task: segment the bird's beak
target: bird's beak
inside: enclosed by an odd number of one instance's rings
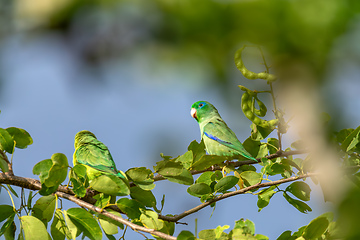
[[[191,116],[197,120],[197,115],[196,114],[197,112],[195,108],[192,108],[191,111]]]

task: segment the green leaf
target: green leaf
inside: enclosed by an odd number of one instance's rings
[[[5,173],[9,171],[8,163],[7,162],[7,161],[3,158],[7,156],[3,156],[1,153],[0,155],[0,168],[3,173]]]
[[[295,237],[291,237],[291,231],[288,230],[284,232],[276,239],[279,240],[295,240]]]
[[[153,229],[159,230],[159,229],[163,228],[163,221],[158,219],[158,214],[155,212],[150,210],[140,209],[141,213],[140,220],[143,225],[148,228]]]
[[[58,186],[60,184],[66,179],[68,170],[68,162],[67,158],[64,154],[60,153],[56,153],[51,156],[52,164],[52,168],[51,166],[50,170],[48,178],[44,181],[44,184],[48,187]]]
[[[102,229],[104,230],[105,234],[109,235],[113,235],[118,233],[118,227],[115,225],[106,220],[100,218],[99,221]]]
[[[73,190],[76,196],[83,197],[86,195],[86,190],[89,185],[89,184],[86,172],[87,169],[86,168],[83,164],[76,164],[70,171],[70,172],[69,176],[73,186]]]
[[[178,236],[177,235],[177,240],[195,240],[195,236],[189,231],[183,230],[183,232],[182,230]]]
[[[223,193],[224,192],[229,189],[233,187],[238,183],[239,180],[240,179],[234,176],[227,176],[225,177],[224,177],[216,183],[214,187],[214,191]]]
[[[189,170],[183,168],[182,170],[183,170],[181,174],[177,176],[176,176],[169,177],[171,176],[164,177],[167,179],[172,182],[173,182],[186,185],[190,185],[194,183],[193,177]]]
[[[302,140],[298,140],[294,142],[291,144],[292,149],[293,148],[296,149],[300,149],[300,150],[305,148],[306,146],[305,142]]]
[[[1,128],[0,129],[0,150],[5,150],[7,152],[11,154],[13,153],[14,145],[15,144],[13,139],[9,133],[5,129]]]
[[[0,205],[0,222],[1,222],[8,218],[15,213],[15,211],[13,207],[9,205]]]
[[[156,200],[152,192],[144,190],[138,187],[132,187],[131,190],[130,197],[138,201],[147,207],[156,207]]]
[[[201,174],[196,181],[196,183],[204,183],[210,186],[210,185],[213,181],[211,177],[212,177],[213,173],[214,172],[205,172]]]
[[[137,219],[139,218],[141,214],[140,209],[145,207],[138,202],[134,200],[126,198],[122,198],[118,200],[116,204],[120,209],[123,212],[131,219]]]
[[[225,157],[213,155],[203,155],[198,161],[194,162],[194,163],[191,167],[192,170],[203,170],[208,168],[216,164],[219,164],[228,159]]]
[[[346,150],[348,152],[352,151],[355,147],[356,149],[356,145],[358,145],[360,141],[359,136],[360,136],[360,132],[357,133],[357,134],[352,140],[348,146]]]
[[[277,152],[279,149],[279,140],[275,138],[269,138],[267,139],[268,145],[269,154],[273,154]]]
[[[195,140],[193,141],[192,141],[188,147],[189,152],[191,150],[193,154],[193,163],[197,162],[202,156],[206,155],[205,146],[203,140],[199,143]]]
[[[158,220],[163,222],[163,226],[160,230],[159,228],[159,231],[172,236],[174,234],[175,228],[175,223],[173,222],[169,222],[161,220]]]
[[[287,194],[286,193],[285,191],[283,194],[283,195],[288,202],[301,212],[304,213],[311,212],[312,210],[307,204],[303,202],[292,198]]]
[[[314,239],[321,238],[322,234],[325,232],[328,227],[329,223],[328,219],[325,217],[318,217],[311,221],[305,228],[302,236],[306,239]]]
[[[33,142],[33,140],[30,135],[26,130],[19,128],[14,127],[10,127],[6,129],[8,133],[12,136],[13,139],[16,143],[15,147],[22,149],[28,148],[27,147],[27,146],[32,144]]]
[[[12,226],[14,222],[15,212],[11,214],[7,219],[7,220],[2,226],[0,230],[0,236],[4,234],[8,231],[10,231],[9,228],[11,228],[11,224]]]
[[[347,151],[348,148],[350,144],[358,134],[360,130],[360,126],[358,127],[348,135],[345,139],[341,144],[341,148],[343,151]]]
[[[199,239],[204,240],[216,239],[215,235],[216,237],[215,230],[213,229],[205,229],[207,230],[203,230],[199,232]]]
[[[293,195],[301,200],[305,201],[309,201],[310,199],[310,195],[311,189],[306,183],[302,181],[297,181],[299,182],[294,182],[288,186],[285,190],[292,193]]]
[[[70,218],[67,213],[67,211],[63,211],[64,216],[66,223],[66,225],[69,231],[69,233],[71,236],[70,240],[71,239],[77,239],[75,238],[81,234],[81,231]]]
[[[101,240],[102,238],[102,232],[97,222],[89,212],[84,209],[80,208],[71,208],[66,211],[68,216],[77,228],[81,230],[85,235],[91,239],[97,240],[97,239]]]
[[[26,240],[35,240],[42,239],[46,240],[47,239],[51,239],[43,222],[38,219],[38,218],[31,216],[21,216],[23,217],[19,217],[19,218],[21,222],[22,229],[24,233],[24,236]]]
[[[108,222],[110,224],[112,224],[116,226],[122,228],[120,229],[124,229],[124,225],[121,223],[117,221],[103,215],[99,215],[99,219],[101,219]],[[118,212],[111,209],[106,209],[106,211],[120,218],[122,218],[121,214]]]
[[[183,166],[179,162],[175,162],[170,160],[169,161],[165,161],[157,162],[157,166],[154,167],[154,170],[164,177],[169,176],[177,176],[181,174],[183,170]]]
[[[223,231],[227,229],[231,226],[227,225],[223,225],[225,226],[220,226],[216,227],[215,231],[215,235],[216,239],[218,239],[224,235],[223,233],[225,232]]]
[[[260,211],[269,204],[269,202],[271,198],[275,193],[274,188],[275,190],[275,186],[271,186],[271,187],[264,189],[259,192],[258,197],[257,205],[259,209],[258,211]]]
[[[240,172],[240,177],[241,177],[246,187],[254,185],[260,182],[262,178],[262,175],[263,174],[252,171],[245,171],[241,173]]]
[[[258,126],[253,123],[252,123],[250,127],[251,127],[252,131],[251,132],[251,138],[254,140],[259,141],[266,138],[275,128],[277,126],[270,126],[269,128],[265,128]]]
[[[176,162],[180,162],[185,169],[189,169],[193,162],[193,152],[190,150],[188,151],[184,154],[180,156],[176,159]]]
[[[258,154],[260,147],[261,144],[260,141],[258,141],[254,140],[250,137],[246,139],[243,143],[244,148],[248,151],[251,155],[256,157]]]
[[[126,174],[136,185],[145,190],[150,190],[154,188],[155,186],[155,184],[153,184],[154,180],[154,176],[151,170],[144,167],[140,167],[136,168],[130,168],[130,169],[126,171]]]
[[[212,192],[212,190],[209,185],[208,185],[204,183],[196,183],[187,188],[187,192],[191,195],[198,197],[201,197],[203,195],[208,194]]]
[[[283,174],[285,171],[285,166],[284,166],[281,164],[277,162],[273,162],[275,163],[271,163],[266,169],[266,172],[265,173],[272,176],[275,175],[279,174]]]
[[[239,219],[241,220],[236,221],[235,224],[234,229],[241,229],[243,234],[244,233],[247,237],[249,235],[253,236],[255,233],[255,226],[253,222],[249,220]]]
[[[66,236],[69,239],[71,239],[70,231],[66,225],[64,218],[60,210],[57,209],[55,212],[53,221],[51,225],[50,231],[52,236],[54,240],[64,240]]]
[[[5,240],[14,240],[15,236],[16,226],[13,220],[6,229],[4,233]]]
[[[117,196],[125,196],[130,194],[130,191],[128,183],[124,180],[118,177],[111,175],[100,175],[100,176],[96,178],[91,181],[90,187],[97,191],[107,194]]]
[[[41,175],[39,176],[41,183],[44,183],[45,181],[48,177],[51,166],[52,168],[53,163],[51,159],[47,159],[42,161],[41,161],[36,164],[33,168],[33,174],[37,175]]]
[[[214,181],[215,181],[219,180],[223,178],[222,172],[218,170],[214,172],[213,172],[211,176],[211,180]]]
[[[38,199],[33,207],[32,212],[32,216],[33,216],[39,219],[45,223],[45,224],[51,220],[53,216],[55,209],[56,197],[52,195],[48,195],[50,196],[44,196]]]
[[[51,159],[47,159],[40,162],[35,165],[32,172],[36,175],[40,175],[40,180],[43,188],[39,191],[41,195],[48,195],[56,191],[59,185],[66,179],[67,175],[68,165],[68,161],[65,155],[61,153],[56,153],[52,155]]]
[[[348,129],[343,129],[339,131],[336,135],[336,138],[337,142],[342,143],[350,133],[354,131],[354,129],[350,128]]]

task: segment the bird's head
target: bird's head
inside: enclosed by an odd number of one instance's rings
[[[205,118],[210,117],[214,115],[218,114],[218,112],[216,108],[211,104],[209,102],[203,101],[198,101],[193,104],[191,108],[191,116],[197,120],[199,122],[200,122]]]
[[[91,132],[86,130],[82,130],[75,135],[75,139],[74,144],[75,149],[80,145],[84,143],[86,143],[90,142],[94,139],[96,139],[96,136]]]

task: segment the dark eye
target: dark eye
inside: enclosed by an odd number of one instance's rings
[[[200,103],[202,104],[199,104],[200,109],[202,107],[203,107],[204,104]]]

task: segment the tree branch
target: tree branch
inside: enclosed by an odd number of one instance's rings
[[[308,173],[301,175],[279,180],[271,182],[261,183],[254,185],[235,191],[223,194],[218,196],[213,199],[212,199],[193,208],[182,213],[171,217],[169,216],[162,216],[161,219],[172,222],[175,222],[183,218],[204,208],[214,203],[227,198],[233,196],[246,193],[247,192],[256,189],[267,187],[284,183],[289,182],[308,177],[312,176],[319,175],[319,173]]]
[[[176,240],[176,237],[171,236],[167,234],[160,232],[154,229],[150,229],[145,227],[140,226],[129,221],[104,210],[89,203],[77,198],[74,196],[61,192],[55,192],[56,195],[63,198],[67,199],[75,203],[80,206],[96,212],[112,219],[125,225],[126,225],[131,228],[135,231],[139,231],[149,233],[157,236],[167,240]]]
[[[63,186],[59,186],[58,190],[54,193],[58,196],[69,200],[75,203],[80,206],[91,210],[108,217],[112,219],[130,227],[135,231],[139,231],[149,233],[157,236],[167,240],[176,240],[176,237],[171,236],[153,229],[146,228],[135,224],[101,209],[102,208],[95,207],[91,202],[95,203],[96,201],[94,198],[87,197],[80,199],[74,196],[73,192],[69,189]],[[17,176],[0,173],[0,183],[9,184],[32,190],[41,190],[41,185],[40,181],[34,179],[21,177]],[[120,213],[121,211],[117,208]]]
[[[272,154],[265,156],[268,159],[272,159],[280,157],[286,157],[284,156],[303,154],[308,152],[304,150],[294,150],[292,151],[279,151],[273,154]],[[234,167],[238,167],[244,165],[256,164],[260,162],[262,158],[258,158],[257,161],[250,160],[246,160],[233,162],[229,162],[228,164],[233,166]],[[222,170],[222,167],[218,166],[214,166],[203,170],[192,170],[189,172],[193,175],[199,174],[204,172],[211,171]],[[165,180],[166,178],[159,174],[158,174],[154,176],[154,181],[156,181]],[[135,186],[135,184],[131,182],[130,186]]]

